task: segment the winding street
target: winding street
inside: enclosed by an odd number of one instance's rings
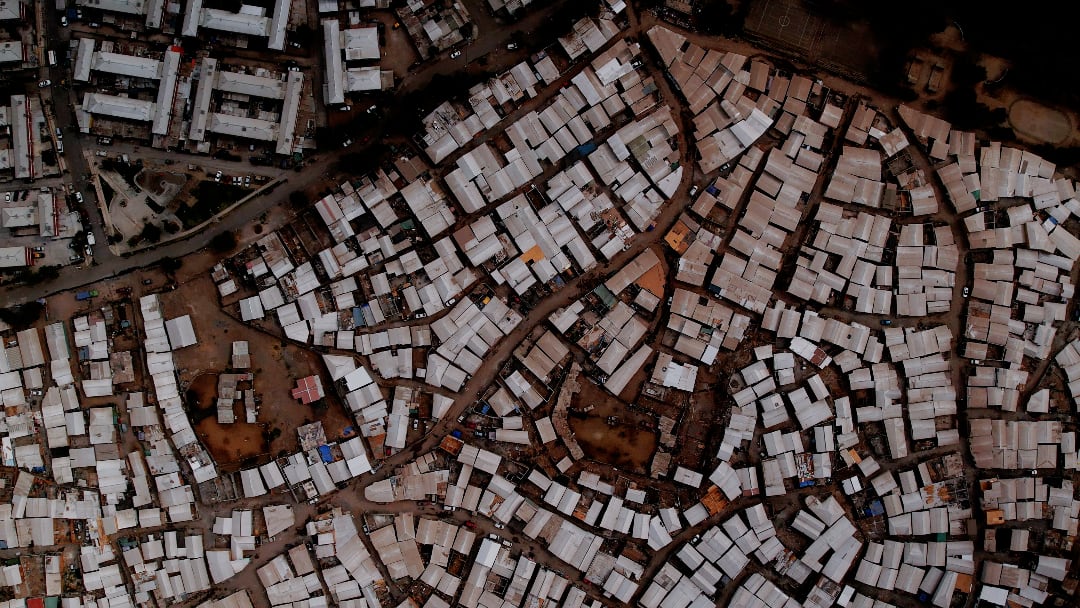
[[[474,405],[477,393],[495,382],[500,369],[530,332],[548,319],[555,310],[570,304],[592,288],[597,281],[624,265],[647,248],[658,243],[690,203],[689,190],[695,182],[695,166],[687,137],[689,127],[681,112],[682,104],[656,64],[649,57],[645,65],[661,90],[661,104],[668,105],[679,124],[678,148],[683,174],[677,190],[656,218],[654,230],[637,234],[632,240],[629,248],[589,272],[573,279],[555,293],[539,302],[510,334],[502,339],[489,354],[487,361],[456,396],[450,410],[428,432],[423,440],[384,460],[378,472],[353,479],[346,490],[338,492],[325,499],[328,503],[342,507],[354,513],[389,512],[397,513],[422,511],[412,502],[375,504],[363,498],[364,487],[393,475],[396,469],[409,463],[419,455],[436,449],[442,438],[460,426],[457,417]],[[456,523],[473,522],[479,532],[495,534],[510,541],[540,565],[562,572],[577,586],[604,605],[614,607],[620,605],[584,582],[583,575],[557,559],[542,542],[527,538],[508,529],[498,529],[483,519],[473,520],[466,512],[456,511],[448,517]],[[277,555],[277,551],[260,551],[254,565],[226,583],[225,588],[248,588],[258,584],[253,572]],[[622,38],[640,36],[644,27],[631,12],[630,27],[618,35]],[[651,572],[659,568],[669,551],[654,553],[647,567]],[[302,541],[298,534],[289,539],[277,539],[274,544],[283,546]],[[558,86],[546,88],[541,97],[545,100],[558,92]],[[403,592],[390,582],[391,595],[400,600]],[[265,599],[258,594],[252,594],[258,608],[263,608]],[[259,212],[240,209],[246,217],[257,217]],[[683,533],[692,536],[704,524]],[[289,190],[298,186],[291,182]],[[433,511],[427,515],[441,515]],[[262,208],[261,200],[256,207]]]

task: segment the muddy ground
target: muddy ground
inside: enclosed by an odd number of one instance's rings
[[[581,391],[574,396],[568,421],[580,446],[589,458],[624,470],[645,473],[655,451],[658,441],[657,432],[650,427],[655,419],[642,410],[630,408],[628,404],[610,395],[587,379],[582,378]],[[593,406],[587,413],[577,414],[588,407]],[[609,417],[615,417],[615,424],[609,423]]]

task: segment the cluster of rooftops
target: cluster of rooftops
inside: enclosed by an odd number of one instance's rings
[[[261,586],[206,600],[205,608],[251,608],[256,593],[278,608],[381,607],[403,583],[421,584],[425,606],[632,605],[669,608],[714,605],[884,608],[886,593],[946,608],[962,592],[996,606],[1048,602],[1069,576],[1080,507],[1070,473],[1080,465],[1075,430],[1054,415],[1074,408],[1080,373],[1080,341],[1056,339],[1074,292],[1070,274],[1079,254],[1076,185],[1038,155],[986,141],[905,105],[891,112],[741,54],[702,48],[662,25],[646,33],[692,120],[660,104],[661,88],[613,20],[588,18],[560,42],[573,63],[562,69],[548,58],[528,61],[432,111],[418,140],[427,158],[406,155],[347,182],[314,203],[328,245],[310,254],[283,228],[217,265],[212,274],[224,310],[239,320],[322,352],[320,373],[300,381],[291,395],[305,405],[328,397],[346,407],[355,434],[329,440],[318,424],[300,427],[301,449],[238,470],[240,505],[225,511],[201,499],[223,475],[192,427],[181,396],[186,371],[177,368],[176,351],[197,346],[199,318],[166,315],[165,296],[143,296],[128,326],[104,308],[13,334],[0,353],[0,394],[5,410],[0,440],[10,501],[0,507],[0,538],[9,548],[56,547],[78,532],[83,596],[62,598],[63,608],[148,606],[190,598],[254,566]],[[571,431],[583,382],[621,403],[664,402],[659,446],[646,476],[595,462]],[[679,440],[697,392],[722,385],[723,428],[702,460],[683,460]],[[196,106],[214,90],[288,100],[303,79],[217,71],[212,59],[203,59]],[[121,55],[81,42],[76,75],[96,71],[149,80],[177,79],[169,60]],[[273,39],[281,3],[271,19],[258,11],[190,10],[184,28],[237,28]],[[329,509],[296,528],[291,503],[351,500],[342,489],[358,481],[374,512]],[[379,475],[382,460],[408,451],[420,438],[418,404],[430,402],[431,422],[454,428],[434,447],[397,457],[398,467]],[[529,316],[535,304],[612,261],[595,282],[540,320]],[[677,194],[690,200],[654,245],[620,256],[656,227]],[[304,538],[271,556],[255,557],[256,538]],[[721,176],[690,191],[682,161]],[[1064,392],[1040,386],[1042,361],[1062,370]],[[474,397],[463,393],[492,360],[500,373]],[[197,128],[228,133],[233,119],[209,112]],[[422,510],[393,513],[400,501],[433,501],[442,518]],[[0,588],[24,584],[22,568],[0,567]],[[115,349],[117,330],[137,330],[138,349]],[[204,508],[216,512],[212,530],[194,530]],[[1040,518],[1047,532],[1037,537],[1018,524]],[[134,350],[141,351],[144,387],[135,386]],[[233,360],[251,364],[245,343],[237,343]],[[128,450],[121,412],[139,441]],[[520,463],[521,449],[538,449],[535,463]],[[1005,551],[1031,556],[1012,564]]]

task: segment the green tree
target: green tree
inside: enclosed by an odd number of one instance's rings
[[[289,193],[289,201],[292,206],[299,209],[305,208],[309,203],[308,197],[304,193],[303,191],[297,190]]]
[[[16,330],[20,330],[31,326],[38,321],[45,308],[44,305],[36,301],[32,301],[27,303],[6,308],[0,308],[0,320],[10,325]]]
[[[150,243],[156,243],[160,241],[162,235],[162,231],[161,227],[151,223],[144,224],[144,225],[140,235],[141,240],[144,240]]]
[[[171,275],[178,271],[182,266],[182,261],[183,260],[167,256],[159,260],[158,264],[162,271],[168,275]]]
[[[213,237],[210,242],[210,248],[215,252],[221,254],[227,253],[236,248],[238,241],[236,234],[232,231],[226,231],[218,234]]]

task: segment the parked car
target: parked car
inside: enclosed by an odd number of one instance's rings
[[[67,27],[68,25],[68,20],[66,16],[67,15],[62,15],[60,19],[61,26],[63,27]]]
[[[506,49],[512,51],[517,49],[519,44],[511,42],[513,43],[511,43],[507,44]]]
[[[38,84],[39,88],[45,88],[51,86],[52,82],[51,80],[47,79],[45,80],[40,80]]]
[[[450,59],[455,59],[461,56],[462,52],[459,50],[454,50],[450,55]]]
[[[220,182],[223,176],[223,172],[219,170],[220,171],[217,171],[214,177],[215,182]]]
[[[82,193],[77,191],[76,193],[75,191],[75,197],[76,201],[80,204],[84,204],[84,197]]]

